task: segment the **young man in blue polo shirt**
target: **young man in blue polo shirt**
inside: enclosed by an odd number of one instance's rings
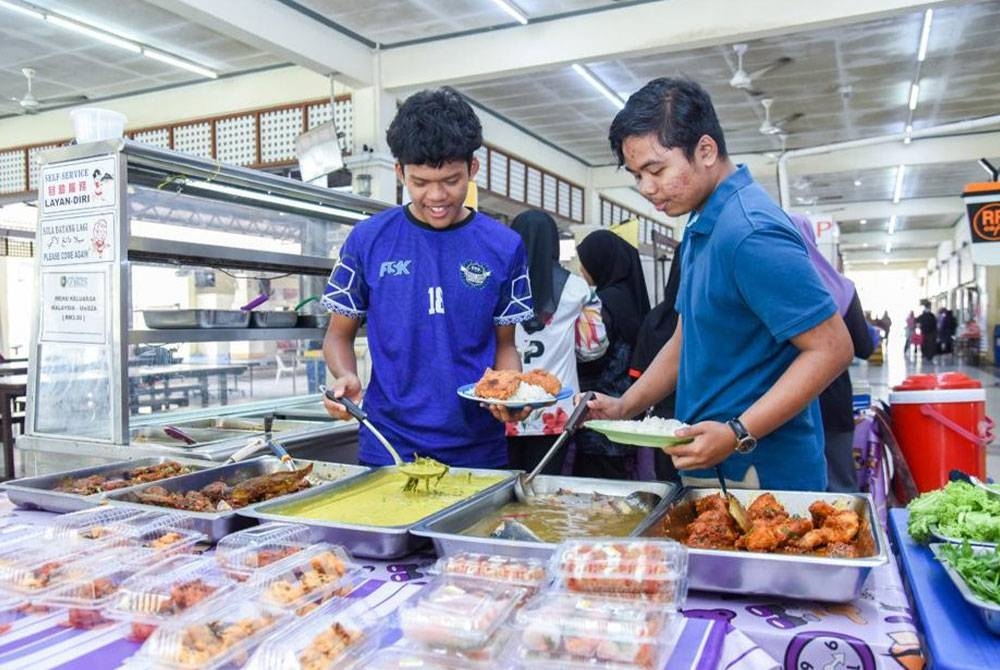
[[[520,370],[520,359],[515,347],[514,325],[534,317],[522,238],[506,226],[464,206],[468,184],[480,167],[474,153],[482,144],[481,124],[469,104],[450,88],[418,92],[405,101],[388,129],[387,140],[396,162],[396,172],[411,197],[410,204],[386,210],[358,224],[346,239],[325,291],[323,303],[333,314],[324,342],[324,357],[335,378],[331,387],[335,396],[360,401],[361,391],[353,345],[360,322],[366,319],[373,374],[365,396],[365,409],[371,421],[407,461],[416,453],[456,466],[505,467],[508,460],[503,421],[522,419],[527,412],[512,415],[494,406],[489,411],[456,395],[459,386],[477,381],[487,367]],[[364,426],[359,433],[359,462],[371,465],[390,465],[393,460]],[[349,418],[342,405],[323,399],[328,412],[336,418]]]
[[[638,191],[661,211],[671,216],[690,214],[682,247],[682,276],[677,304],[680,325],[646,371],[621,399],[601,397],[590,403],[590,415],[617,418],[633,417],[676,389],[676,417],[692,425],[685,432],[694,441],[668,450],[684,479],[696,484],[713,485],[716,464],[734,485],[755,488],[825,491],[827,485],[822,430],[817,396],[852,362],[851,339],[832,299],[811,264],[803,241],[785,214],[753,180],[746,168],[734,165],[727,156],[724,137],[708,94],[690,80],[663,78],[652,81],[632,96],[610,126],[609,138],[617,159],[635,178]]]

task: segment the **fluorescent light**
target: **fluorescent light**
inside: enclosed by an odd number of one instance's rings
[[[868,221],[866,220],[868,219],[860,219],[860,222],[859,220],[860,225],[866,225]]]
[[[595,76],[584,66],[573,62],[572,67],[574,71],[591,85],[596,90],[600,93],[619,109],[623,108],[625,104],[623,100],[603,82]]]
[[[213,182],[182,180],[184,186],[228,195],[286,207],[290,209],[320,213],[330,216],[337,216],[358,221],[367,219],[370,215],[313,203],[237,188]]]
[[[897,215],[893,213],[890,217],[888,224],[887,231],[890,236],[893,235],[896,229],[897,221]]]
[[[892,249],[892,245],[891,241],[887,241],[884,248],[884,253],[887,254],[891,253]]]
[[[912,130],[913,132],[912,124],[907,124],[905,129],[904,140],[904,144],[909,144],[912,140]]]
[[[493,0],[495,4],[512,17],[522,25],[526,25],[528,22],[528,18],[521,10],[511,3],[506,0]]]
[[[925,59],[928,46],[929,35],[933,16],[933,10],[928,8],[925,12],[919,45],[917,58],[918,62],[923,62]]]
[[[45,15],[41,12],[31,8],[4,0],[0,0],[0,8],[5,8],[20,14],[41,20],[45,20]]]
[[[897,168],[895,183],[892,201],[894,204],[898,204],[901,200],[903,180],[905,171],[905,165],[901,164]]]
[[[913,83],[911,86],[909,98],[909,108],[911,111],[915,110],[917,105],[919,93],[919,84]]]
[[[46,17],[47,21],[57,26],[68,29],[131,52],[137,54],[141,52],[141,48],[138,44],[96,28],[49,13]]]
[[[141,52],[149,58],[184,69],[209,78],[216,79],[219,75],[214,71],[191,62],[168,54],[144,47]]]

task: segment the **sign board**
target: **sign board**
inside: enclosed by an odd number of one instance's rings
[[[809,218],[813,226],[817,248],[830,264],[834,268],[839,268],[838,248],[840,232],[839,225],[836,221],[828,217],[822,217],[810,216]]]
[[[111,212],[97,212],[77,216],[62,218],[41,218],[39,229],[40,262],[43,267],[84,263],[110,262],[115,260],[115,248],[113,243],[115,227],[115,214]]]
[[[114,207],[117,203],[117,156],[111,155],[43,166],[39,183],[39,201],[43,218],[64,213],[76,213],[87,210]]]
[[[70,342],[104,344],[106,340],[108,306],[107,273],[102,271],[91,272],[72,269],[64,271],[43,271],[41,284],[42,304],[41,342]]]
[[[962,194],[970,227],[972,246],[972,260],[978,265],[1000,265],[1000,182],[968,183]]]

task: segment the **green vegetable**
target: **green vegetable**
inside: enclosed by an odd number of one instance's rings
[[[973,592],[985,601],[1000,605],[1000,547],[990,551],[982,551],[976,552],[967,542],[960,545],[954,544],[940,545],[939,550],[939,559],[948,563],[959,573]]]
[[[910,513],[908,527],[909,534],[916,542],[925,543],[931,539],[931,528],[935,526],[940,534],[953,538],[990,542],[1000,542],[1000,497],[965,482],[955,481],[948,484],[943,488],[923,494],[909,503],[908,508]]]

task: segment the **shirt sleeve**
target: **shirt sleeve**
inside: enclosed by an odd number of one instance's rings
[[[368,307],[369,288],[364,279],[364,271],[358,238],[356,229],[348,237],[341,249],[341,255],[332,271],[325,287],[322,303],[329,311],[355,319],[363,319]]]
[[[815,327],[836,313],[836,305],[816,272],[799,236],[792,228],[773,225],[763,227],[749,234],[738,246],[734,271],[737,287],[746,302],[776,340],[782,343]]]
[[[525,249],[522,242],[518,241],[509,269],[501,287],[499,298],[494,314],[494,325],[499,326],[513,325],[529,320],[534,317],[533,304],[527,266]]]

